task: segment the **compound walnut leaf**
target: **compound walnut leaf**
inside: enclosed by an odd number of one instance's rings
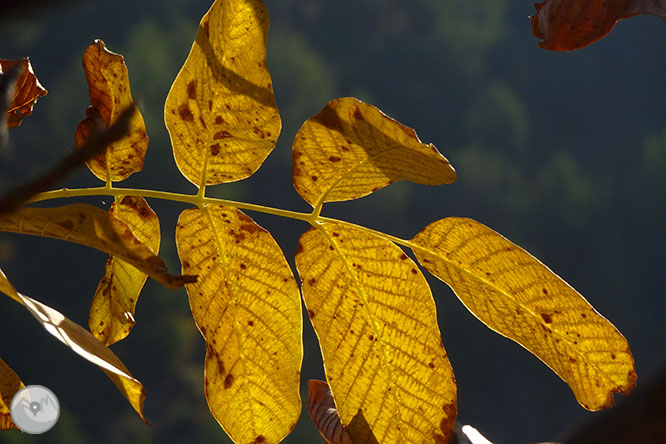
[[[456,387],[453,372],[442,344],[437,322],[435,305],[427,282],[412,260],[395,244],[377,236],[338,223],[326,222],[308,231],[301,237],[295,263],[302,282],[302,292],[311,322],[319,339],[327,378],[343,425],[347,427],[354,442],[409,443],[447,443],[452,435],[456,414]]]
[[[123,363],[111,350],[98,340],[89,332],[63,315],[59,312],[48,306],[16,291],[7,278],[2,270],[0,270],[0,290],[20,303],[27,309],[48,332],[83,358],[100,367],[113,382],[144,421],[143,408],[145,396],[145,391],[141,383],[133,377]]]
[[[97,39],[86,50],[83,57],[83,65],[87,80],[91,105],[86,111],[86,119],[80,122],[75,133],[76,147],[83,146],[96,129],[105,129],[114,124],[125,110],[135,106],[131,95],[128,72],[123,56],[109,51],[102,40]],[[137,108],[129,120],[129,130],[125,136],[109,145],[105,151],[85,162],[94,175],[104,181],[120,181],[143,168],[148,142],[144,120]]]
[[[293,183],[299,194],[309,203],[314,206],[320,203],[360,198],[399,180],[409,180],[421,184],[436,185],[454,182],[456,178],[455,170],[433,145],[428,145],[421,142],[412,128],[407,127],[385,115],[378,108],[350,97],[333,100],[328,103],[319,114],[307,120],[297,133],[293,146]]]
[[[590,0],[586,1],[572,0],[546,0],[535,5],[537,12],[534,16],[530,17],[534,36],[544,40],[538,44],[543,48],[555,51],[569,51],[581,48],[597,41],[606,36],[619,20],[641,14],[650,14],[666,18],[666,0]]]
[[[353,444],[348,432],[341,422],[334,403],[332,394],[326,381],[312,380],[308,380],[308,411],[323,439],[329,444]]]
[[[291,270],[281,250],[271,235],[238,209],[222,206],[208,206],[201,209],[189,209],[181,213],[176,230],[178,253],[185,273],[199,274],[198,283],[186,285],[193,317],[206,342],[205,375],[205,393],[211,412],[235,443],[278,443],[293,429],[300,414],[301,404],[299,390],[300,370],[303,353],[302,338],[302,316],[299,290]]]
[[[482,322],[498,333],[517,342],[540,359],[569,385],[581,405],[588,410],[598,410],[612,405],[612,394],[616,392],[629,393],[635,385],[636,376],[634,361],[625,338],[577,292],[558,276],[531,255],[491,229],[473,220],[464,218],[446,218],[430,224],[410,241],[420,263],[434,275],[449,285],[467,308]]]
[[[196,38],[187,59],[172,86],[165,103],[165,122],[171,138],[175,160],[182,174],[198,187],[240,180],[250,176],[257,170],[274,147],[281,128],[281,120],[274,100],[270,75],[266,66],[266,43],[270,17],[262,0],[223,1],[216,0],[201,21]]]
[[[74,204],[53,208],[42,208],[22,207],[11,213],[0,215],[0,231],[4,231],[55,238],[92,247],[122,259],[169,288],[176,289],[181,287],[184,283],[196,281],[196,276],[168,274],[163,260],[137,238],[125,222],[96,207],[85,204]]]
[[[47,91],[40,83],[34,73],[29,58],[19,60],[8,60],[0,59],[0,74],[5,73],[17,65],[21,65],[21,71],[15,82],[13,94],[7,110],[3,110],[6,116],[8,128],[20,126],[24,117],[31,115],[34,105],[39,97],[46,95]]]
[[[10,414],[10,407],[13,396],[25,386],[16,373],[0,358],[0,431],[3,431],[11,429],[15,427]]]
[[[146,274],[122,259],[112,255],[108,258],[105,268],[105,273],[98,285],[91,305],[89,317],[89,329],[98,339],[107,345],[117,342],[126,337],[135,324],[134,317],[136,303],[139,295],[147,278]],[[138,240],[155,252],[159,252],[160,238],[160,226],[158,217],[142,197],[132,196],[125,196],[113,203],[109,212],[113,216],[126,223]]]

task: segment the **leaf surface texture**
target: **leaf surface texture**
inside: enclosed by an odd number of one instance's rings
[[[598,410],[612,405],[612,393],[617,392],[628,393],[635,385],[636,376],[634,361],[625,338],[576,291],[544,265],[524,250],[481,223],[465,218],[447,218],[432,223],[411,240],[419,262],[434,275],[449,285],[467,308],[481,321],[493,330],[525,347],[558,374],[571,388],[580,404],[588,410]]]
[[[48,332],[80,356],[98,366],[104,371],[130,403],[135,410],[144,421],[143,408],[145,396],[145,391],[141,383],[134,378],[122,362],[112,351],[85,329],[49,306],[17,292],[0,269],[0,291],[20,302],[37,320]]]
[[[392,119],[373,106],[351,97],[332,100],[320,113],[306,121],[297,133],[292,150],[293,182],[298,193],[309,203],[314,206],[320,203],[360,198],[399,180],[408,180],[421,184],[436,185],[454,182],[456,178],[455,171],[446,158],[431,144],[424,144],[418,138],[414,130]]]
[[[102,40],[97,40],[86,49],[83,58],[83,65],[88,85],[91,105],[86,111],[87,118],[80,122],[75,133],[76,147],[82,146],[95,131],[109,127],[117,121],[122,112],[134,106],[129,83],[129,74],[122,55],[109,51]],[[119,181],[142,169],[148,145],[148,139],[143,118],[137,107],[130,119],[128,132],[121,139],[111,143],[104,152],[86,161],[86,165],[95,176],[102,180]]]
[[[544,40],[538,44],[543,48],[556,51],[569,51],[581,48],[597,41],[606,36],[619,20],[641,14],[650,14],[666,18],[666,0],[547,0],[535,4],[537,12],[531,19],[534,36]]]
[[[175,160],[182,174],[197,187],[235,181],[248,177],[257,170],[274,147],[281,128],[281,120],[274,100],[270,75],[266,66],[266,44],[269,22],[267,10],[261,0],[217,1],[202,18],[195,41],[186,61],[173,84],[167,98],[165,108],[165,122],[171,138]]]
[[[105,273],[98,285],[91,305],[89,317],[89,327],[91,332],[101,341],[109,345],[125,338],[135,324],[134,315],[137,300],[147,278],[147,274],[141,271],[124,260],[113,255],[108,258],[105,268]],[[113,216],[126,223],[137,239],[153,251],[159,251],[160,239],[160,226],[158,217],[142,197],[126,196],[112,204],[109,213]]]
[[[176,289],[185,283],[195,281],[197,276],[186,276],[169,274],[163,260],[137,238],[126,223],[98,208],[88,204],[73,204],[54,208],[44,208],[22,207],[12,213],[0,215],[0,231],[4,231],[48,237],[64,240],[95,248],[120,258],[169,288]]]
[[[435,305],[427,282],[414,263],[393,243],[375,235],[340,224],[327,222],[309,230],[300,239],[296,263],[302,282],[302,290],[309,316],[320,342],[327,379],[335,400],[342,423],[347,427],[354,443],[361,436],[359,442],[400,443],[447,442],[451,436],[456,414],[456,388],[453,372],[442,344],[437,322]]]
[[[211,412],[235,443],[278,443],[293,429],[300,414],[301,406],[299,387],[302,353],[302,317],[299,291],[290,268],[281,250],[271,235],[239,210],[232,207],[211,206],[186,210],[179,217],[176,235],[179,256],[185,273],[199,274],[198,283],[186,285],[193,317],[206,342],[205,377],[205,393]]]
[[[47,91],[40,83],[35,75],[31,64],[28,58],[18,60],[8,60],[0,59],[0,72],[5,73],[10,69],[18,65],[22,65],[22,69],[16,81],[14,91],[8,109],[1,112],[5,112],[8,127],[16,127],[21,125],[23,119],[27,116],[31,115],[34,105],[39,97],[46,95]]]

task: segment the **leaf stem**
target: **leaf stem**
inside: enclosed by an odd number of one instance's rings
[[[191,204],[197,206],[204,204],[222,205],[231,206],[246,210],[260,212],[293,219],[301,220],[313,224],[313,218],[311,213],[305,213],[287,210],[260,205],[223,199],[202,196],[198,193],[194,195],[147,189],[121,188],[112,188],[104,186],[102,187],[71,189],[66,188],[44,192],[37,194],[30,199],[27,203],[63,198],[106,195],[111,196],[138,196],[146,198],[153,198]]]

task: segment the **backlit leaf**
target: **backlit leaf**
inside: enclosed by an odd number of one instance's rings
[[[22,70],[17,80],[8,110],[3,110],[6,114],[8,127],[13,127],[20,126],[24,117],[31,115],[34,105],[38,98],[47,94],[47,90],[43,88],[33,72],[32,66],[28,58],[18,60],[8,60],[0,59],[0,74],[17,65],[22,65]]]
[[[11,402],[13,397],[24,385],[17,374],[0,358],[0,430],[8,430],[15,427],[15,426],[11,418],[10,409]]]
[[[421,184],[436,185],[454,182],[456,178],[455,170],[433,145],[421,143],[413,129],[405,126],[387,116],[375,107],[353,98],[348,97],[331,101],[320,113],[306,121],[297,133],[293,146],[293,183],[299,194],[314,207],[319,203],[360,198],[398,180],[408,180]]]
[[[353,444],[347,431],[340,421],[329,386],[325,381],[309,380],[308,383],[309,392],[308,401],[308,411],[321,435],[327,444]]]
[[[543,48],[556,51],[568,51],[581,48],[597,41],[606,36],[612,29],[618,20],[641,14],[650,14],[666,18],[666,0],[546,0],[535,5],[537,13],[531,18],[534,36],[544,40],[538,44]]]
[[[71,349],[77,354],[101,368],[113,382],[130,403],[144,421],[143,410],[145,391],[141,383],[132,376],[119,358],[109,349],[84,328],[68,319],[59,312],[48,306],[16,291],[0,269],[0,290],[14,299],[19,301],[38,321],[48,332]]]
[[[55,238],[88,246],[108,253],[124,260],[169,288],[176,289],[188,282],[196,281],[196,276],[173,275],[168,273],[164,261],[154,253],[152,249],[142,243],[133,233],[126,223],[98,208],[87,204],[74,204],[53,208],[42,208],[22,207],[11,213],[0,215],[0,231],[4,231]]]
[[[165,122],[170,135],[176,162],[183,175],[198,187],[240,180],[252,175],[260,166],[274,147],[281,128],[281,121],[274,100],[270,75],[266,66],[266,42],[269,24],[268,14],[262,0],[247,0],[229,1],[217,0],[202,18],[196,38],[188,57],[172,86],[165,104]]]
[[[193,317],[206,342],[205,377],[205,393],[211,412],[235,443],[278,443],[291,431],[299,417],[301,408],[299,385],[302,356],[302,317],[299,291],[290,268],[281,250],[271,235],[239,210],[232,207],[211,206],[201,209],[189,209],[181,213],[176,230],[176,241],[184,273],[199,274],[198,283],[186,285]]]
[[[91,306],[89,318],[89,327],[91,332],[101,341],[109,345],[126,337],[135,324],[134,317],[135,308],[138,297],[147,278],[146,274],[123,260],[114,256],[110,256],[105,267],[105,274],[102,278],[96,290]],[[126,196],[118,201],[113,203],[109,213],[127,224],[136,238],[155,252],[159,251],[160,237],[160,227],[158,217],[142,197]]]
[[[327,379],[335,400],[340,418],[356,443],[356,434],[364,437],[358,442],[403,443],[448,443],[454,427],[456,412],[456,388],[453,372],[442,344],[437,322],[435,305],[427,282],[412,260],[396,245],[377,236],[336,223],[323,223],[305,233],[300,240],[295,262],[302,281],[302,291],[310,318],[320,343]]]
[[[96,40],[86,50],[83,57],[83,65],[87,80],[91,104],[86,111],[87,118],[79,123],[75,134],[76,146],[81,147],[91,135],[96,128],[102,129],[107,128],[115,123],[123,111],[134,106],[129,83],[128,71],[122,55],[109,51],[102,40]],[[142,169],[148,144],[148,140],[143,119],[138,108],[129,120],[130,128],[125,136],[109,145],[106,151],[85,162],[95,176],[102,180],[119,181]]]
[[[625,338],[576,291],[544,265],[525,251],[489,228],[471,219],[459,218],[447,218],[432,223],[411,240],[415,254],[422,265],[450,286],[466,307],[489,328],[518,343],[534,354],[563,379],[572,389],[579,403],[588,410],[598,410],[612,405],[612,394],[616,392],[629,393],[635,385],[636,376],[634,361]]]

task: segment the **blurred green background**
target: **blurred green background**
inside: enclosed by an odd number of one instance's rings
[[[433,142],[458,170],[458,183],[436,188],[400,182],[358,201],[326,205],[324,213],[409,238],[431,221],[448,216],[469,216],[483,222],[530,251],[577,289],[627,337],[635,357],[640,384],[664,359],[666,301],[663,281],[666,241],[666,27],[663,20],[648,15],[624,21],[603,41],[573,53],[554,53],[539,49],[526,16],[533,13],[532,1],[486,0],[269,1],[271,20],[267,59],[284,128],[276,149],[256,175],[242,182],[209,188],[212,195],[307,212],[308,208],[291,186],[290,145],[299,126],[333,98],[352,95],[378,106],[387,114],[416,129],[423,142]],[[125,55],[134,96],[145,118],[150,141],[144,171],[129,178],[123,185],[193,193],[195,188],[176,170],[163,120],[163,104],[171,84],[188,53],[200,19],[211,4],[206,0],[90,0],[52,3],[0,18],[0,58],[29,57],[40,80],[50,93],[36,104],[34,115],[11,133],[11,146],[0,154],[0,193],[47,168],[72,149],[74,132],[89,102],[80,56],[94,38],[102,38],[111,50]],[[149,280],[136,309],[137,324],[129,338],[112,347],[147,390],[145,413],[154,426],[145,426],[106,376],[46,334],[24,309],[9,299],[0,299],[0,355],[27,384],[43,384],[57,393],[63,410],[58,424],[44,436],[28,436],[14,430],[0,434],[0,443],[131,443],[230,442],[208,411],[203,394],[203,359],[206,347],[190,316],[185,290],[170,291]],[[445,285],[430,277],[442,333],[459,384],[459,421],[472,424],[497,444],[542,441],[556,439],[578,422],[594,415],[581,409],[564,382],[522,348],[485,328],[464,308]],[[47,303],[83,325],[106,258],[102,253],[64,242],[0,233],[0,266],[21,292]],[[298,237],[308,227],[302,223],[259,214],[250,214],[276,237],[292,265]],[[151,200],[162,221],[162,252],[172,270],[180,270],[173,240],[176,219],[183,205]],[[324,377],[318,345],[306,320],[302,396],[306,400],[306,379]],[[323,443],[305,411],[286,443]],[[83,169],[61,186],[97,186],[100,182]],[[111,200],[101,197],[83,201],[107,208]]]

